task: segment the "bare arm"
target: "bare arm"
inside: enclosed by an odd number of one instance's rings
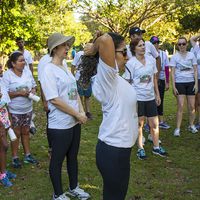
[[[91,44],[86,45],[84,49],[85,55],[95,55],[98,51],[100,57],[103,61],[104,62],[108,65],[113,68],[115,68],[115,49],[113,41],[110,35],[109,34],[105,34],[96,39],[96,40],[93,44],[89,43]]]
[[[31,62],[29,65],[29,68],[32,73],[33,76],[33,64]]]
[[[200,39],[200,34],[196,35],[198,36],[193,36],[190,38],[190,42],[193,47],[196,45],[196,42],[199,37]]]
[[[22,96],[23,97],[28,97],[30,92],[27,90],[20,90],[22,91],[8,92],[10,98],[12,99],[13,98]]]
[[[157,75],[155,73],[153,78],[154,78],[153,82],[154,80],[154,86],[155,96],[156,104],[159,106],[161,102],[160,96],[159,92],[158,85]]]
[[[68,114],[76,118],[79,122],[80,123],[82,124],[86,122],[87,121],[87,117],[82,113],[80,113],[70,106],[60,98],[58,97],[56,98],[55,98],[49,101],[54,105],[54,106],[63,112]]]
[[[173,93],[176,97],[178,94],[178,92],[175,85],[175,68],[173,67],[171,67],[171,70],[172,82]]]
[[[158,72],[157,71],[157,76],[158,78],[161,70],[161,59],[159,55],[156,59],[156,65]]]
[[[195,94],[199,93],[198,92],[198,78],[197,65],[192,66],[194,67],[194,72],[195,86],[194,85]]]
[[[71,72],[75,77],[75,74],[76,66],[72,65],[71,66]]]

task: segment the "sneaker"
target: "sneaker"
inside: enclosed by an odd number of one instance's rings
[[[9,171],[6,171],[6,175],[8,178],[9,179],[14,179],[18,176],[17,175]]]
[[[57,197],[54,196],[56,195],[53,195],[53,199],[51,200],[70,200],[69,196],[68,198],[63,192],[63,194]]]
[[[148,136],[148,141],[152,143],[153,143],[152,135],[150,133]],[[161,140],[159,140],[159,144],[161,144]]]
[[[90,112],[86,112],[86,115],[88,119],[92,120],[93,118],[92,114]]]
[[[198,131],[194,125],[190,126],[189,125],[188,129],[190,132],[194,134],[198,132]]]
[[[195,128],[198,130],[200,130],[200,123],[196,123],[198,124],[195,124]]]
[[[143,149],[138,149],[137,154],[138,159],[139,159],[141,160],[146,159],[146,157],[145,150]]]
[[[1,178],[0,183],[6,187],[11,187],[13,185],[10,181],[7,175],[2,179]]]
[[[33,135],[35,135],[37,130],[36,129],[35,127],[30,127],[30,128],[29,132]]]
[[[34,164],[38,164],[38,162],[31,154],[29,155],[24,157],[24,163],[29,164],[27,163]]]
[[[171,127],[165,122],[160,122],[159,124],[159,128],[164,129],[169,129]]]
[[[150,129],[149,124],[146,123],[143,128],[146,133],[150,132]]]
[[[167,154],[165,150],[163,150],[165,149],[160,146],[158,149],[154,149],[153,147],[152,153],[156,155],[158,155],[162,157],[166,157]]]
[[[178,128],[177,127],[174,131],[174,135],[175,137],[179,137],[180,135],[180,129]]]
[[[91,197],[90,196],[90,195],[78,186],[76,188],[72,190],[69,188],[68,192],[66,193],[72,196],[73,197],[77,197],[82,200],[86,200]]]
[[[15,168],[21,168],[21,164],[22,165],[19,159],[20,158],[14,158],[12,161],[12,166]]]

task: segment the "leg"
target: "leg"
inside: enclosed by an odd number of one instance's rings
[[[119,148],[110,146],[100,141],[98,141],[98,143],[96,147],[96,163],[99,170],[102,176],[103,180],[103,200],[124,200],[127,192],[129,180],[130,172],[130,160],[131,148]]]
[[[17,126],[13,128],[14,131],[17,138],[16,140],[11,142],[11,146],[12,156],[13,158],[17,158],[18,156],[19,143],[21,135],[21,127],[19,126]]]
[[[64,160],[67,153],[72,140],[72,136],[73,134],[72,129],[49,129],[48,132],[50,135],[50,142],[52,146],[52,153],[50,161],[49,170],[51,180],[54,190],[55,195],[59,196],[59,195],[63,194],[62,182],[61,173],[62,165]]]
[[[176,125],[179,130],[181,125],[182,119],[183,110],[184,104],[184,99],[185,95],[178,95],[177,98],[177,110],[176,121]]]
[[[200,93],[198,93],[197,96],[197,101],[196,101],[198,105],[198,121],[200,124]]]
[[[90,98],[85,96],[84,100],[85,106],[85,112],[90,112]]]
[[[70,189],[72,190],[76,188],[78,184],[78,163],[77,158],[79,149],[80,141],[81,128],[80,124],[78,124],[72,128],[73,130],[72,140],[70,146],[70,147],[67,153],[67,169],[69,177],[69,181]]]
[[[194,125],[195,115],[195,96],[193,95],[188,95],[186,96],[187,98],[188,107],[189,111],[188,109],[189,113],[189,120],[190,126]]]
[[[152,136],[154,146],[157,147],[159,147],[159,127],[158,116],[153,116],[155,117],[148,117],[148,121],[150,128],[150,132]]]
[[[159,118],[159,122],[163,122],[163,107],[164,103],[163,105],[164,100],[165,86],[165,81],[163,80],[159,80],[158,88],[159,90],[161,101],[161,103],[157,108]]]
[[[21,129],[21,139],[25,155],[29,155],[30,153],[30,137],[29,133],[30,127],[28,126],[22,126]]]
[[[138,147],[139,149],[143,149],[143,144],[142,140],[143,136],[143,129],[145,117],[143,116],[142,116],[138,118],[139,120],[138,119],[139,123],[138,127],[139,125],[138,130]]]

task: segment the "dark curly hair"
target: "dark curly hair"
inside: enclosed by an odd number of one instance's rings
[[[90,80],[92,76],[96,75],[97,71],[97,67],[99,60],[99,53],[97,52],[98,53],[94,56],[88,56],[84,55],[81,57],[81,61],[78,67],[78,68],[80,71],[80,77],[78,81],[78,83],[81,87],[85,89],[89,87],[90,83]],[[116,50],[121,44],[124,40],[124,37],[116,33],[109,32],[108,34],[112,37],[114,44]]]

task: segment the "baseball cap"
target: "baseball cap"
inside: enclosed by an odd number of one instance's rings
[[[138,27],[131,27],[129,31],[129,35],[137,34],[141,33],[145,33],[146,31],[141,29]]]
[[[161,42],[157,36],[152,36],[150,39],[150,41],[152,44],[159,43]]]

